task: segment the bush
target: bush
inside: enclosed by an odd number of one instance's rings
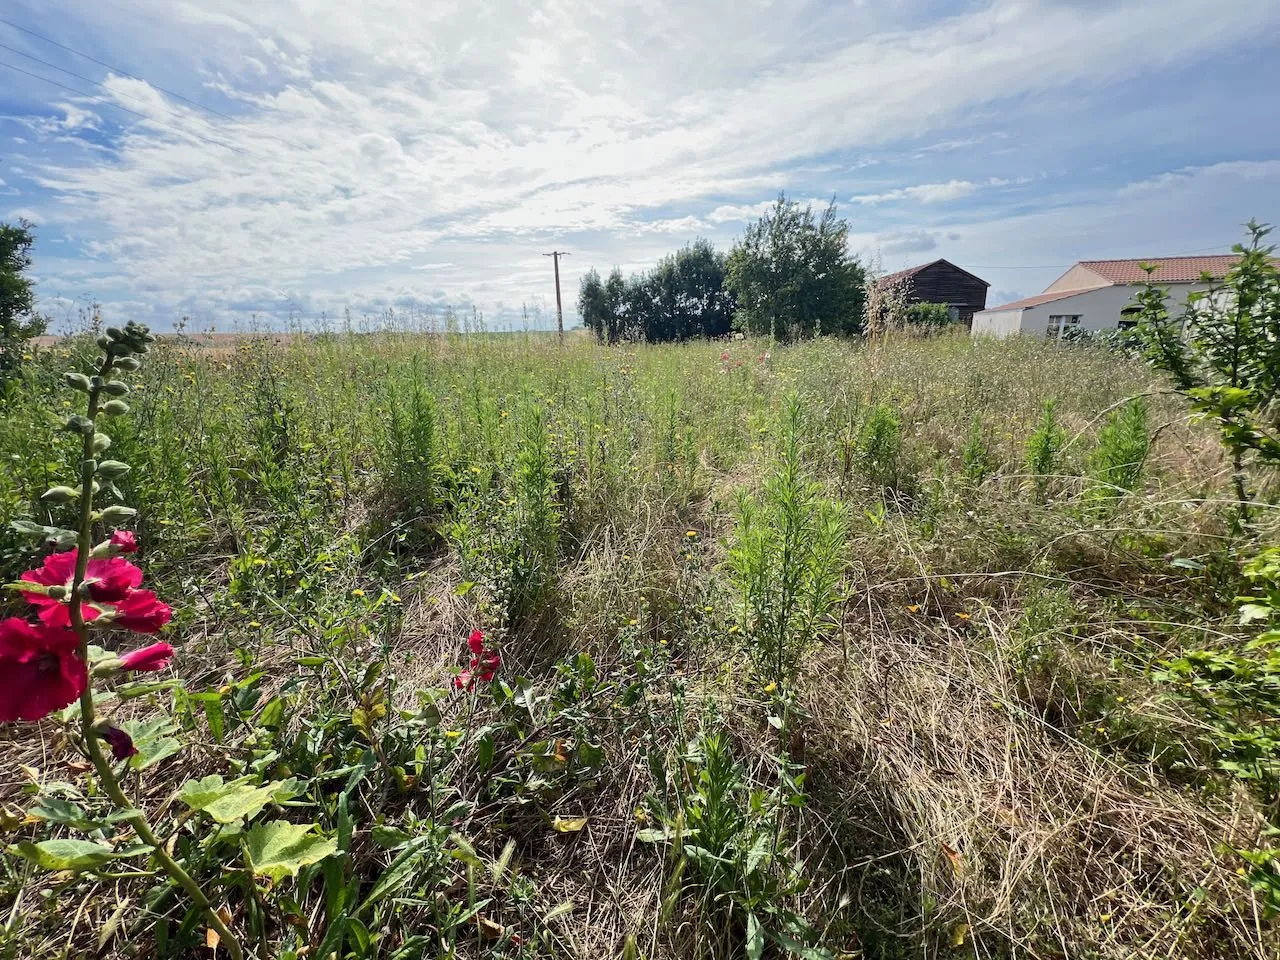
[[[908,305],[905,318],[907,325],[921,328],[932,331],[942,329],[956,322],[957,318],[952,315],[951,308],[946,304],[921,302]]]
[[[1090,491],[1090,497],[1097,500],[1112,500],[1135,489],[1140,479],[1150,445],[1146,405],[1142,399],[1136,397],[1113,412],[1099,434],[1098,445],[1090,461],[1090,473],[1095,482]]]
[[[1055,400],[1050,399],[1045,402],[1040,422],[1028,442],[1026,450],[1026,467],[1032,479],[1036,498],[1040,502],[1044,501],[1050,479],[1057,469],[1059,454],[1066,440],[1065,432],[1057,421]]]

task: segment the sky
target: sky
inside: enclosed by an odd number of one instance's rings
[[[560,271],[569,326],[580,277],[587,269],[637,271],[701,236],[726,249],[779,193],[820,206],[833,199],[850,225],[850,247],[868,266],[888,271],[944,257],[990,281],[989,306],[1039,292],[1076,260],[1226,252],[1248,219],[1280,220],[1280,4],[1272,0],[867,0],[663,0],[529,3],[506,0],[6,0],[0,7],[0,221],[26,217],[38,225],[34,268],[40,308],[65,327],[96,302],[110,323],[134,318],[165,330],[185,316],[194,330],[341,322],[341,317],[440,316],[450,306],[497,329],[555,325],[551,249],[569,251]]]

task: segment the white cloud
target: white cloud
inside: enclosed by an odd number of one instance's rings
[[[722,243],[766,209],[779,189],[846,193],[864,152],[933,137],[915,152],[957,158],[994,134],[950,136],[978,110],[1059,89],[1079,98],[1122,79],[1183,65],[1280,25],[1274,0],[1236,0],[1206,22],[1200,0],[1167,0],[1156,19],[1137,1],[1091,7],[998,0],[945,19],[926,21],[926,2],[836,8],[659,0],[645,8],[610,0],[586,8],[561,0],[531,7],[505,0],[486,6],[401,0],[217,0],[173,6],[126,0],[110,14],[55,0],[47,16],[92,17],[134,57],[135,72],[213,103],[233,120],[200,111],[132,77],[107,76],[104,98],[148,118],[132,119],[91,100],[66,105],[124,125],[111,147],[24,156],[58,221],[98,263],[104,295],[133,303],[144,284],[159,314],[198,304],[212,313],[246,302],[279,303],[278,290],[308,291],[310,308],[333,310],[345,302],[393,303],[424,280],[448,287],[437,298],[473,299],[485,311],[509,311],[548,288],[543,249],[569,244],[576,254],[563,281],[570,286],[592,263],[637,263],[703,231]],[[1015,183],[982,169],[856,195],[860,208],[902,201],[933,207]],[[921,250],[937,234],[926,224],[880,228],[885,244]],[[421,273],[450,263],[447,282]]]
[[[1194,180],[1224,180],[1273,182],[1280,178],[1280,160],[1265,160],[1261,161],[1225,161],[1210,165],[1184,167],[1177,170],[1165,172],[1149,178],[1128,184],[1118,192],[1123,196],[1131,196],[1167,190],[1178,190]]]
[[[966,197],[982,189],[998,187],[1029,182],[1029,178],[1008,179],[992,177],[982,182],[954,179],[945,182],[920,184],[903,188],[898,188],[880,193],[856,195],[849,199],[853,203],[867,205],[904,200],[914,200],[926,204],[948,202]]]

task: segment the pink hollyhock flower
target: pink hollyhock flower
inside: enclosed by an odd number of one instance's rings
[[[121,670],[132,671],[152,672],[161,670],[168,666],[175,653],[174,649],[170,644],[163,642],[158,642],[131,652],[121,657]]]
[[[120,553],[133,553],[137,551],[138,547],[135,534],[131,531],[118,529],[113,532],[109,540],[109,542],[116,551]]]
[[[138,589],[144,576],[138,567],[118,557],[89,559],[84,581],[90,598],[81,604],[82,616],[87,623],[106,616],[113,624],[142,633],[155,633],[171,619],[171,609],[159,601],[153,592]],[[51,596],[45,593],[24,592],[25,598],[38,608],[40,620],[48,626],[64,628],[70,626],[69,596],[75,573],[77,550],[48,555],[42,567],[22,574],[20,580],[52,588],[58,588],[61,596]]]
[[[112,726],[107,726],[98,730],[98,735],[110,745],[114,759],[121,761],[138,754],[137,749],[129,734],[123,730]]]
[[[727,362],[730,358],[729,352],[725,351],[721,354],[720,358],[722,362]]]
[[[474,630],[468,637],[468,646],[473,655],[469,668],[461,671],[453,680],[454,689],[464,690],[472,690],[477,680],[488,683],[492,681],[500,664],[500,657],[497,651],[485,648],[482,631]]]
[[[79,638],[68,630],[33,624],[16,617],[0,621],[0,723],[20,720],[38,720],[77,700],[88,683],[87,665],[78,656]]]
[[[104,613],[110,615],[110,623],[138,633],[147,634],[155,634],[172,619],[172,608],[158,599],[153,591],[145,590],[137,590],[112,607],[104,608]]]

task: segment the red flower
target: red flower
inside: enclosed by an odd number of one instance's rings
[[[84,690],[88,681],[87,665],[78,656],[78,636],[69,630],[31,624],[17,617],[0,621],[0,722],[12,722],[16,720],[38,720],[76,700]]]
[[[108,541],[117,553],[135,553],[138,549],[135,532],[126,530],[115,530]]]
[[[87,623],[104,616],[113,624],[142,633],[154,633],[171,619],[171,608],[157,600],[154,592],[138,589],[144,576],[138,567],[118,557],[89,559],[84,580],[89,596],[81,605],[82,616]],[[22,574],[20,580],[52,588],[58,596],[35,592],[24,592],[25,598],[39,609],[39,617],[48,627],[70,627],[69,596],[75,573],[77,551],[73,550],[47,556],[42,567]],[[133,534],[118,530],[117,534],[126,533],[131,541]]]
[[[139,753],[129,734],[123,730],[112,726],[106,726],[98,729],[98,735],[110,745],[113,756],[117,761],[124,760]]]
[[[172,608],[160,601],[151,590],[137,590],[112,607],[104,608],[104,612],[109,615],[112,624],[137,633],[148,634],[155,634],[172,619]]]
[[[169,643],[159,642],[131,652],[122,657],[120,669],[127,671],[135,671],[152,672],[161,670],[168,666],[175,653],[174,649]]]
[[[473,654],[469,668],[461,671],[453,680],[454,689],[464,690],[472,690],[477,680],[488,683],[493,680],[500,663],[500,657],[497,651],[484,648],[483,633],[475,629],[468,637],[468,646]]]
[[[725,351],[721,354],[720,358],[722,362],[727,362],[730,358],[729,352]]]

